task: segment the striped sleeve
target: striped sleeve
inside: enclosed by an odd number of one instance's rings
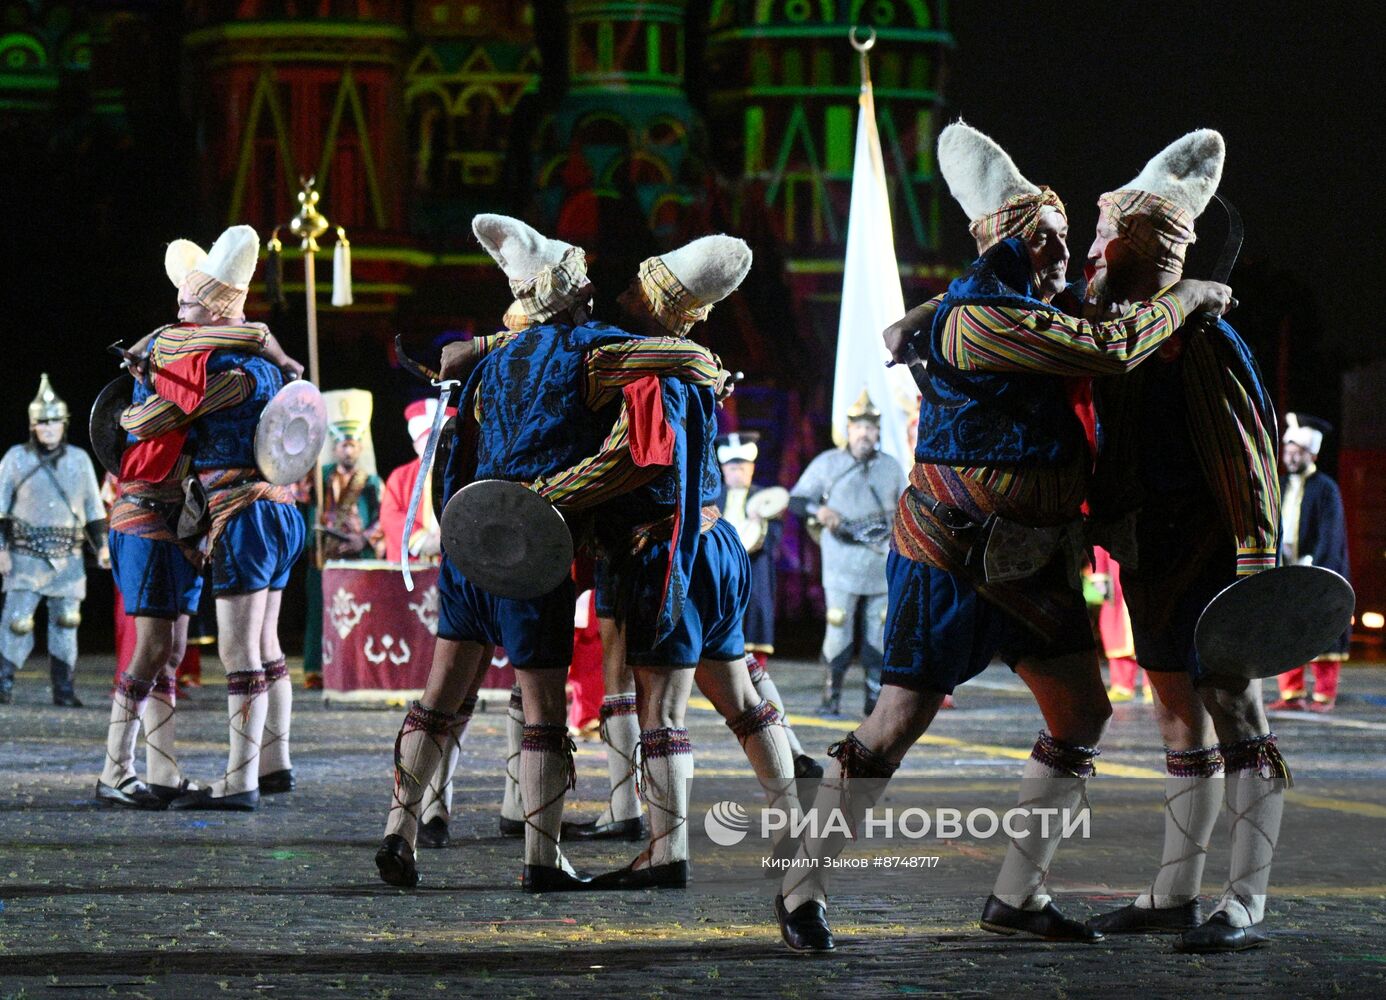
[[[156,339],[153,346],[154,360],[157,365],[165,366],[189,355],[221,349],[257,354],[262,351],[269,335],[268,328],[259,324],[254,325],[172,327],[162,332]]]
[[[145,440],[188,425],[206,414],[235,406],[249,398],[254,389],[254,378],[244,370],[234,369],[210,375],[207,380],[207,390],[202,403],[191,413],[186,414],[174,403],[156,395],[150,395],[145,401],[128,407],[121,415],[120,423],[122,428],[140,440]]]
[[[721,369],[717,359],[704,347],[688,339],[667,337],[639,339],[603,345],[587,352],[585,360],[584,402],[592,410],[600,409],[618,395],[625,385],[649,375],[675,378],[693,385],[705,387],[715,387]]]
[[[519,332],[508,331],[473,339],[478,349],[478,357],[484,357],[490,353],[512,342],[519,336]]]
[[[1183,366],[1190,432],[1205,477],[1237,542],[1237,576],[1250,575],[1276,566],[1280,506],[1275,419],[1273,414],[1264,414],[1235,366],[1223,362],[1214,337],[1196,336],[1186,343]]]
[[[1101,375],[1125,372],[1139,363],[1184,324],[1185,313],[1178,299],[1167,290],[1114,320],[1094,322],[1056,312],[1009,307],[970,305],[955,307],[946,318],[941,347],[945,359],[961,370],[1013,372],[1038,372],[1067,375]]]
[[[648,481],[664,469],[660,466],[640,467],[635,464],[630,455],[630,433],[628,409],[623,405],[615,424],[597,453],[560,472],[537,479],[529,486],[552,503],[571,511],[586,510],[627,492]]]

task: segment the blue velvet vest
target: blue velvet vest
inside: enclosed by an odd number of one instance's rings
[[[603,344],[632,339],[630,334],[602,324],[592,323],[581,326],[549,325],[534,327],[485,357],[473,373],[461,398],[465,404],[477,393],[485,418],[478,431],[475,478],[526,481],[561,470],[598,451],[613,422],[611,413],[593,413],[583,403],[577,390],[585,352]]]
[[[218,350],[211,354],[206,369],[209,377],[215,373],[241,368],[253,377],[256,386],[251,396],[237,406],[209,414],[194,423],[198,442],[194,453],[193,468],[199,471],[238,468],[255,469],[255,432],[263,409],[283,386],[283,377],[278,367],[262,357],[236,351]]]
[[[915,459],[922,463],[952,465],[1059,465],[1070,461],[1086,447],[1084,431],[1069,405],[1063,377],[1044,373],[994,373],[957,370],[941,356],[941,342],[948,314],[961,305],[986,305],[1055,313],[1059,310],[1034,296],[1027,254],[1020,240],[1012,238],[1000,242],[950,285],[929,332],[927,365],[937,394],[947,405],[940,405],[924,397],[921,404]]]

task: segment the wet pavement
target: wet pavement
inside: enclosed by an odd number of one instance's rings
[[[0,706],[0,996],[286,997],[475,995],[512,996],[940,996],[1087,997],[1137,990],[1144,996],[1386,996],[1386,666],[1349,666],[1334,715],[1287,714],[1272,720],[1297,783],[1289,796],[1267,914],[1271,946],[1239,955],[1198,957],[1174,954],[1166,937],[1111,938],[1096,945],[1062,945],[992,937],[975,923],[1005,848],[1004,837],[925,838],[853,847],[868,869],[836,877],[831,913],[840,948],[833,957],[795,957],[780,944],[772,910],[776,880],[764,876],[755,839],[720,849],[704,834],[704,814],[713,802],[741,803],[755,817],[758,788],[733,738],[705,702],[689,713],[698,766],[693,810],[695,885],[686,891],[529,896],[519,891],[520,844],[496,835],[505,741],[501,702],[475,717],[462,752],[450,849],[420,852],[421,887],[409,892],[380,884],[372,862],[389,799],[391,748],[402,710],[325,706],[315,693],[299,692],[293,734],[298,791],[266,799],[257,814],[141,813],[102,809],[91,799],[105,733],[110,658],[87,657],[80,666],[84,710],[54,709],[38,672],[21,673],[13,706]],[[1150,707],[1119,704],[1089,793],[1094,809],[1090,837],[1061,847],[1049,881],[1066,913],[1086,917],[1140,890],[1153,873],[1160,849],[1163,761]],[[974,681],[905,761],[883,806],[1006,810],[1041,719],[1020,685],[1001,667]],[[225,760],[224,692],[210,683],[179,704],[184,767],[192,777],[212,778]],[[807,662],[772,663],[801,740],[815,754],[851,730],[853,721],[815,718],[818,669]],[[587,818],[604,802],[605,765],[599,744],[579,741],[579,785],[568,812]],[[573,862],[594,872],[626,863],[634,845],[571,845]],[[1227,871],[1226,822],[1220,822],[1205,878],[1205,898],[1217,895]]]

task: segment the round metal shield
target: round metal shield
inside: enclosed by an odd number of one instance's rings
[[[276,485],[287,485],[301,480],[314,468],[322,449],[327,430],[327,408],[317,387],[308,381],[296,380],[284,385],[262,412],[256,429],[255,444],[256,465],[264,479]]]
[[[478,587],[502,598],[527,599],[539,597],[558,586],[571,571],[574,549],[571,534],[561,514],[550,503],[520,484],[497,480],[481,480],[460,489],[448,502],[440,522],[442,546],[464,576]]]
[[[1349,582],[1336,572],[1313,566],[1286,566],[1262,572],[1234,583],[1218,594],[1203,612],[1196,627],[1195,640],[1200,660],[1212,672],[1251,678],[1270,677],[1303,665],[1331,648],[1350,623],[1356,597]]]
[[[131,404],[134,382],[130,374],[122,374],[106,385],[99,394],[92,408],[89,423],[89,435],[93,451],[104,468],[114,475],[119,476],[122,458],[127,444],[127,435],[120,425],[120,415]]]

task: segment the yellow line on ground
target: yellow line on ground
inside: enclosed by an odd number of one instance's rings
[[[1302,807],[1321,809],[1372,818],[1386,818],[1386,805],[1314,795],[1305,792],[1292,790],[1286,793],[1286,800]],[[926,745],[948,747],[961,752],[1014,760],[1028,759],[1030,751],[995,745],[977,743],[926,733],[917,742]],[[1098,769],[1102,775],[1164,782],[1165,774],[1154,769],[1101,761]],[[812,716],[790,715],[787,720],[795,727],[816,727],[841,732],[853,732],[859,726],[856,721],[827,719]],[[715,711],[711,703],[703,698],[695,697],[690,699],[690,707],[706,711]]]

